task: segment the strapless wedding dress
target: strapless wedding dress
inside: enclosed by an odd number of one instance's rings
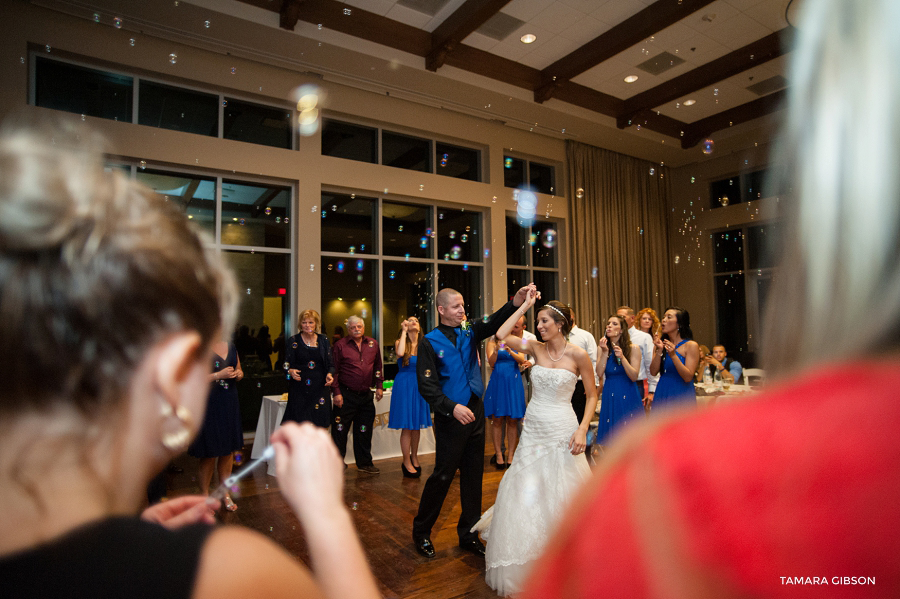
[[[479,531],[486,542],[486,582],[503,597],[520,592],[531,567],[541,553],[555,526],[560,520],[569,504],[591,472],[584,455],[571,455],[568,444],[579,423],[571,405],[571,398],[578,376],[567,370],[533,366],[531,374],[534,395],[526,410],[523,432],[511,465],[501,480],[495,504],[487,510],[473,529]]]

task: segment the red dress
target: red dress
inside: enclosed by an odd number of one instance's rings
[[[900,597],[900,362],[834,365],[742,403],[690,415],[677,414],[623,437],[564,521],[526,585],[525,597],[545,599],[675,597],[694,599],[706,597]]]

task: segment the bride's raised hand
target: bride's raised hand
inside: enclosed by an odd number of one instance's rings
[[[573,434],[569,442],[568,447],[573,455],[578,455],[584,452],[587,446],[586,436],[586,432],[579,427]]]

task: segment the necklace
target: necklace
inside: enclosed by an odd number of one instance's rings
[[[561,360],[565,353],[565,344],[560,355],[559,358],[553,359],[551,351],[550,353],[550,348],[549,341],[546,346],[548,353],[549,358],[554,362],[559,362],[557,361]]]
[[[306,346],[309,347],[317,347],[317,337],[314,333],[313,336],[312,342],[307,342],[306,337],[306,333],[305,332],[301,332],[301,338]]]

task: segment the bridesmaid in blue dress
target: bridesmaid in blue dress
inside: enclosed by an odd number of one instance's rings
[[[403,461],[401,467],[404,477],[418,479],[421,475],[421,468],[417,455],[421,429],[432,426],[430,407],[418,390],[416,374],[417,349],[423,335],[418,319],[412,316],[401,323],[401,330],[395,343],[394,348],[399,361],[399,368],[391,392],[391,404],[388,428],[401,430],[400,442]]]
[[[615,429],[623,427],[644,413],[642,400],[635,384],[640,370],[641,352],[640,347],[631,344],[626,321],[621,316],[613,315],[608,320],[605,335],[598,344],[597,370],[602,382],[602,390],[597,437],[597,444],[604,446],[610,433]]]
[[[208,495],[214,469],[218,471],[219,481],[224,481],[231,476],[235,452],[242,449],[243,441],[240,408],[237,391],[237,381],[244,378],[235,344],[223,341],[219,341],[211,345],[214,353],[212,373],[208,376],[211,384],[203,424],[197,437],[188,449],[188,455],[199,458],[198,479],[201,494]],[[238,508],[227,493],[223,501],[227,510],[234,511]]]
[[[524,355],[492,337],[488,340],[486,351],[488,362],[493,370],[483,399],[485,415],[491,417],[492,429],[492,437],[495,450],[495,466],[498,470],[506,468],[512,462],[518,443],[518,424],[525,414],[526,406],[524,390],[520,372],[520,365],[528,360]],[[503,429],[504,421],[506,425],[508,455],[505,461],[502,453]]]
[[[651,405],[654,410],[671,405],[687,404],[696,405],[696,395],[694,387],[694,373],[698,366],[700,353],[699,346],[692,338],[689,313],[678,307],[668,307],[661,321],[660,331],[661,335],[654,337],[655,352],[650,367],[651,375],[661,374]]]

